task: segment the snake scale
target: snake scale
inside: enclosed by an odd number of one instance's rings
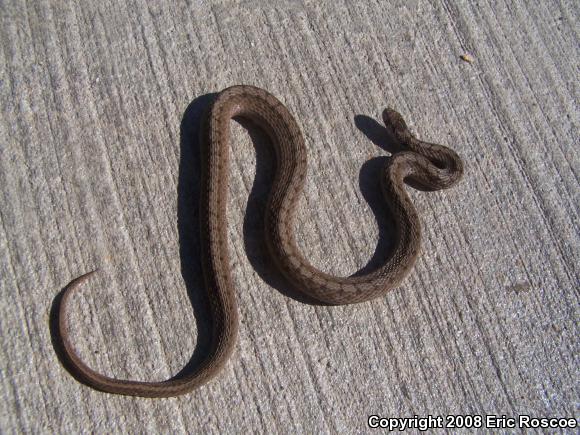
[[[302,133],[294,118],[285,106],[267,91],[251,86],[233,86],[220,92],[204,115],[201,131],[202,162],[201,221],[202,264],[212,319],[211,348],[204,360],[193,372],[179,378],[158,382],[144,382],[109,378],[89,368],[76,352],[69,337],[68,308],[74,292],[94,271],[72,281],[64,290],[58,313],[58,332],[69,368],[76,378],[96,389],[110,393],[149,397],[171,397],[187,393],[210,380],[224,367],[235,346],[238,328],[238,314],[229,258],[226,215],[230,129],[230,121],[234,116],[250,120],[268,135],[275,150],[276,172],[266,209],[265,236],[268,248],[276,266],[299,291],[323,303],[335,305],[363,302],[380,296],[399,284],[412,268],[420,251],[421,231],[418,215],[405,190],[404,183],[409,182],[425,190],[437,190],[451,187],[459,181],[463,173],[462,161],[455,152],[446,147],[417,140],[410,132],[400,114],[388,108],[383,113],[384,123],[404,149],[394,154],[381,172],[380,186],[395,223],[395,246],[385,262],[367,274],[347,277],[334,277],[317,269],[300,253],[293,231],[295,214],[305,180],[307,168],[307,155]]]

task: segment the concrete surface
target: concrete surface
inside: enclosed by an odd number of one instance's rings
[[[441,1],[356,2],[352,1],[243,1],[119,2],[4,1],[0,12],[0,265],[1,431],[5,433],[93,432],[176,433],[364,433],[371,413],[387,417],[468,414],[492,415],[578,416],[578,324],[580,268],[578,112],[578,26],[580,10],[577,2]],[[354,306],[324,307],[301,303],[268,265],[260,237],[261,214],[271,173],[271,154],[259,133],[236,124],[229,219],[233,262],[241,315],[241,331],[237,352],[219,378],[192,394],[169,400],[129,398],[100,393],[78,383],[62,368],[52,346],[49,321],[54,298],[73,277],[98,267],[101,271],[74,301],[75,343],[92,367],[113,376],[144,380],[163,380],[195,364],[203,353],[207,327],[198,253],[197,210],[199,159],[195,137],[199,115],[210,94],[238,82],[264,87],[288,105],[305,132],[311,169],[296,229],[305,255],[326,272],[348,275],[380,259],[389,246],[385,211],[376,186],[376,173],[390,146],[377,120],[387,104],[400,110],[419,137],[449,145],[465,159],[466,177],[459,187],[441,193],[412,192],[424,226],[423,254],[405,284],[382,299]],[[472,55],[473,64],[459,59],[462,54]]]

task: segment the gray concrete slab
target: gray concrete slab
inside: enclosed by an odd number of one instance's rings
[[[2,432],[303,433],[366,433],[368,416],[403,417],[453,414],[570,416],[578,415],[578,298],[580,270],[578,112],[578,2],[427,1],[367,2],[343,1],[210,2],[12,1],[0,5],[0,297],[0,426]],[[423,255],[404,284],[380,300],[347,307],[320,307],[297,302],[267,264],[260,237],[261,211],[272,172],[271,156],[260,137],[253,142],[245,129],[235,123],[229,224],[233,264],[240,305],[241,331],[236,353],[220,377],[194,393],[176,399],[154,400],[107,395],[77,383],[63,368],[54,353],[49,328],[51,304],[64,285],[78,275],[98,267],[102,272],[75,298],[75,343],[92,368],[117,377],[145,380],[166,380],[203,354],[207,317],[203,311],[196,219],[199,176],[194,121],[208,94],[239,82],[265,87],[293,111],[306,136],[311,168],[296,225],[300,246],[315,265],[332,274],[350,275],[388,247],[388,227],[376,224],[384,212],[373,179],[385,151],[379,113],[388,105],[400,110],[420,138],[448,144],[466,160],[466,178],[456,189],[436,193],[412,192],[424,226]],[[459,59],[465,53],[473,57],[472,64]]]

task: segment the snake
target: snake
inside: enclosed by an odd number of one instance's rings
[[[111,378],[91,369],[78,354],[70,338],[69,311],[70,302],[76,291],[96,270],[72,280],[63,290],[58,314],[57,327],[68,369],[75,378],[94,389],[109,393],[146,397],[172,397],[188,393],[206,383],[223,369],[235,348],[238,332],[238,311],[228,249],[227,202],[231,134],[230,129],[231,120],[240,118],[251,122],[266,134],[274,149],[276,169],[265,212],[264,226],[266,245],[274,265],[296,290],[325,305],[343,305],[363,302],[382,296],[391,289],[397,287],[412,269],[420,252],[421,228],[418,214],[405,189],[405,183],[428,192],[453,187],[463,176],[463,163],[456,152],[444,146],[419,140],[410,131],[402,116],[395,110],[388,108],[383,111],[382,117],[387,130],[400,143],[401,149],[390,156],[380,172],[380,188],[392,216],[394,244],[383,262],[364,274],[345,277],[332,276],[316,268],[301,254],[294,232],[294,223],[307,172],[307,152],[304,138],[295,119],[285,105],[265,90],[250,85],[236,85],[219,92],[202,115],[200,132],[201,160],[200,220],[202,268],[211,314],[211,336],[209,350],[200,364],[191,372],[179,377],[157,382],[146,382]]]

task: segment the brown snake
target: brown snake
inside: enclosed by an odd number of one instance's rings
[[[335,305],[362,302],[378,297],[399,284],[412,268],[419,253],[421,233],[418,215],[404,188],[404,182],[408,181],[425,190],[437,190],[451,187],[459,181],[463,172],[462,162],[455,152],[443,146],[420,141],[411,134],[401,116],[395,110],[387,109],[382,113],[384,122],[405,150],[394,154],[381,172],[381,189],[395,221],[395,245],[388,259],[372,272],[362,275],[346,277],[335,277],[316,269],[301,254],[293,234],[293,224],[298,201],[304,184],[307,166],[307,153],[301,132],[294,118],[283,104],[264,90],[250,86],[234,86],[224,90],[218,95],[205,115],[201,131],[202,156],[201,233],[203,271],[211,308],[212,320],[211,349],[204,361],[194,372],[179,378],[160,382],[142,382],[110,378],[98,373],[87,366],[76,352],[70,340],[67,318],[69,302],[75,291],[94,271],[72,281],[64,290],[58,313],[58,331],[69,368],[77,378],[95,389],[118,394],[149,397],[170,397],[187,393],[213,378],[223,367],[234,349],[238,327],[238,314],[229,258],[226,215],[230,129],[230,120],[237,116],[250,120],[267,133],[275,149],[276,159],[276,172],[266,212],[265,229],[267,245],[277,267],[298,290],[321,302]]]

